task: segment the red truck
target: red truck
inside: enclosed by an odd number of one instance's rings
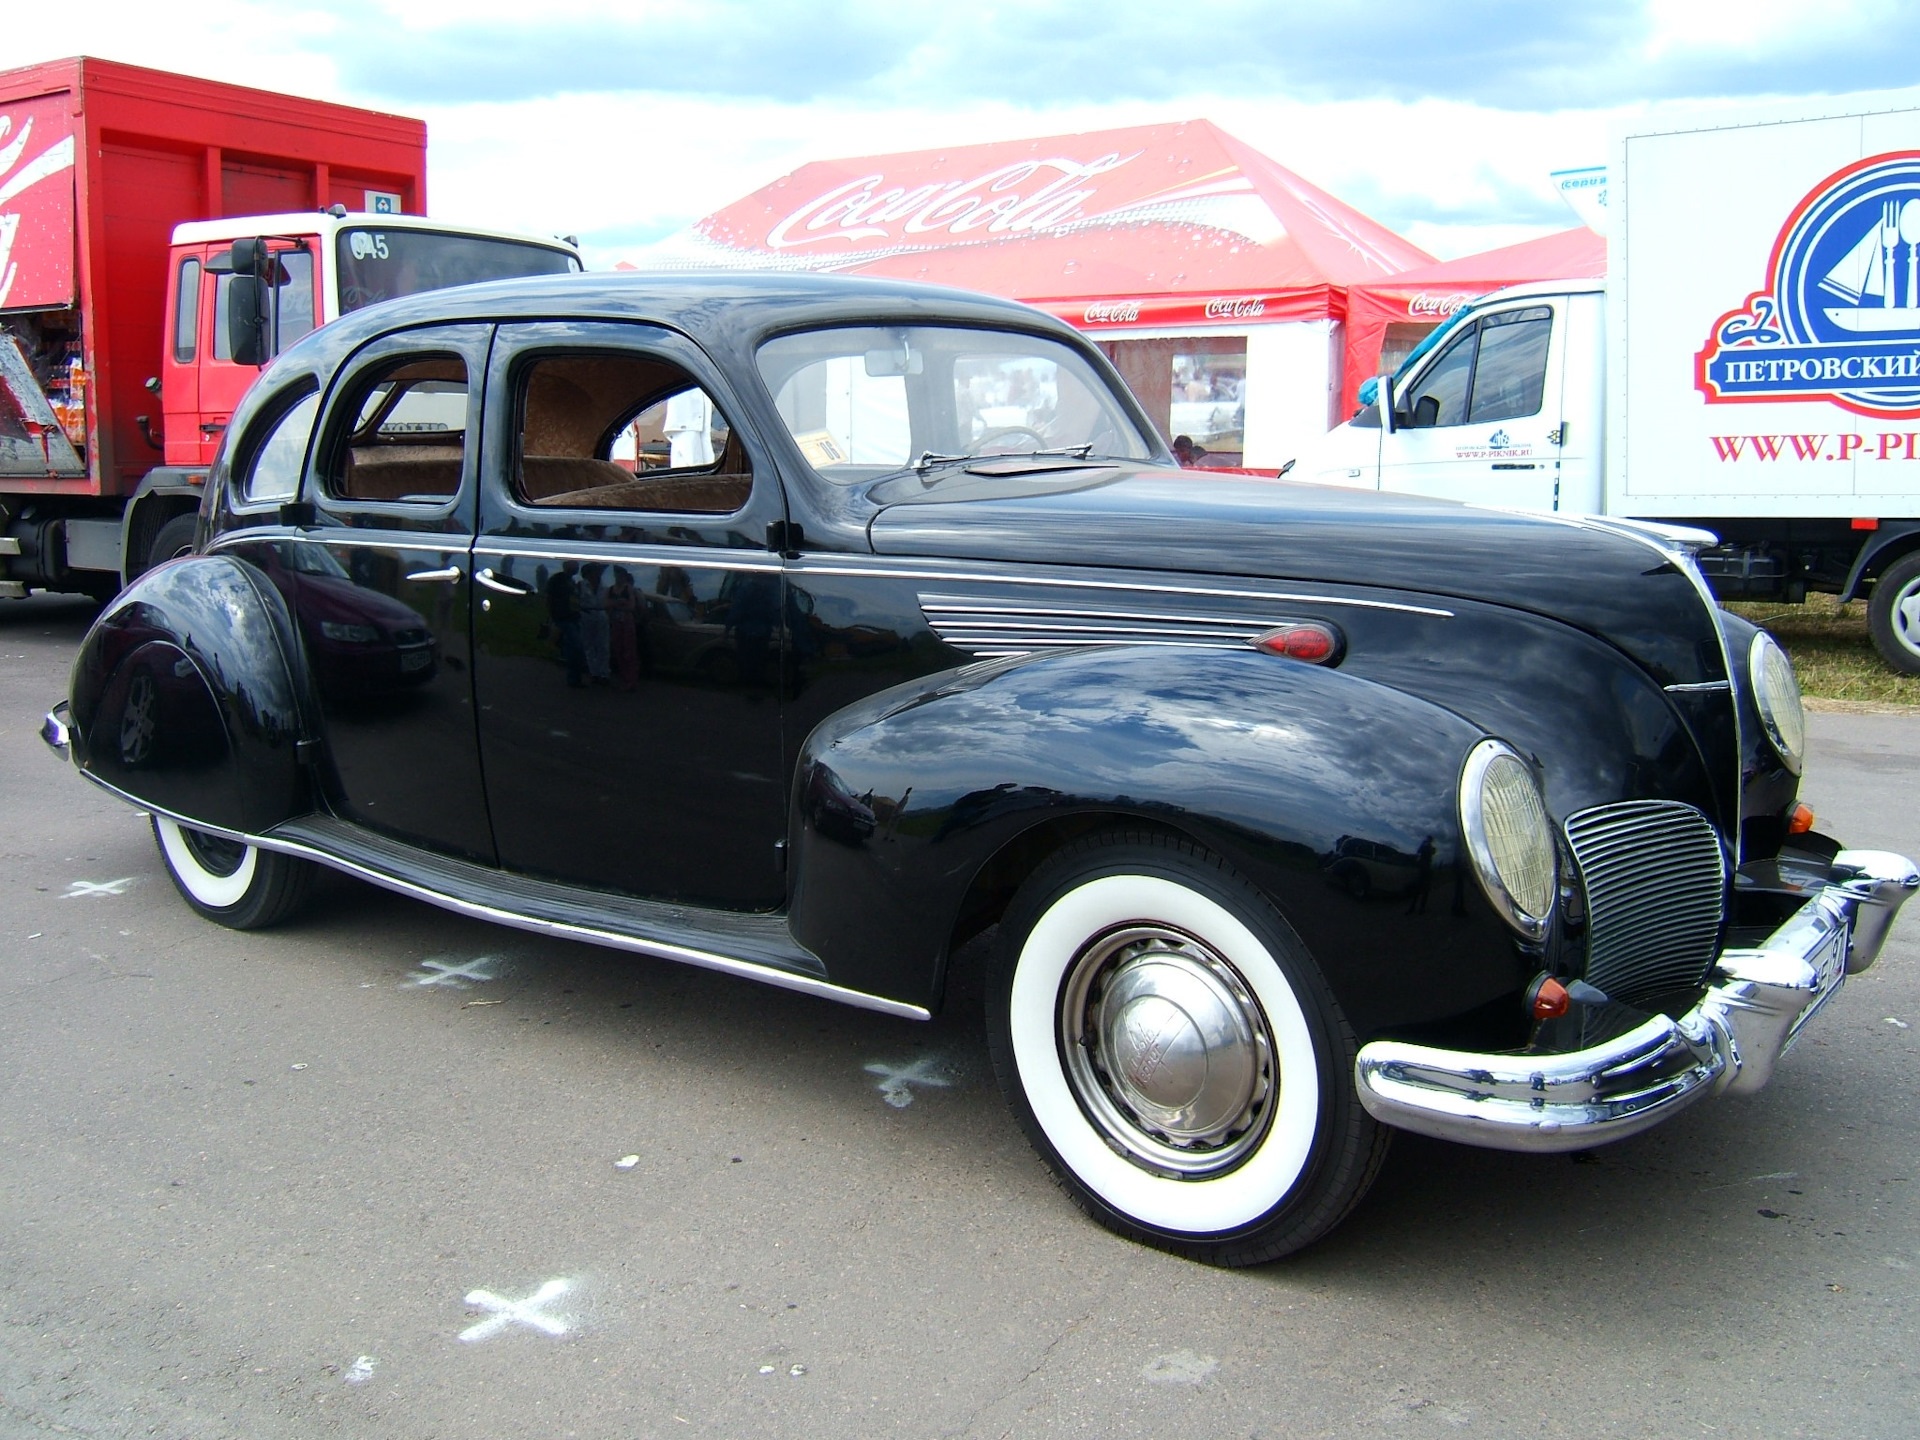
[[[318,325],[380,299],[473,281],[580,269],[573,242],[425,220],[426,129],[418,120],[80,57],[0,73],[0,599],[45,589],[105,595],[189,544],[205,475],[234,404],[271,356]]]

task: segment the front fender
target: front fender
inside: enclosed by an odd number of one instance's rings
[[[881,692],[823,722],[805,742],[794,781],[792,928],[839,983],[929,1006],[937,999],[944,953],[970,886],[988,862],[1032,828],[1072,817],[1110,817],[1173,827],[1223,854],[1266,891],[1315,955],[1351,1018],[1365,1031],[1445,1021],[1519,989],[1529,971],[1468,873],[1458,834],[1456,783],[1464,755],[1485,733],[1453,713],[1397,690],[1337,672],[1247,651],[1147,647],[1076,651],[989,662]]]
[[[304,732],[300,694],[287,659],[288,618],[278,594],[230,557],[197,555],[142,575],[93,625],[81,646],[69,688],[75,761],[86,774],[157,809],[233,832],[259,833],[309,808],[297,751]]]

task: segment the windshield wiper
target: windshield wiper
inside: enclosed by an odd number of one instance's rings
[[[1086,459],[1092,454],[1093,442],[1076,445],[1027,451],[981,452],[946,454],[930,451],[923,452],[911,467],[922,475],[935,466],[964,461],[993,460],[1022,460],[1036,457]]]

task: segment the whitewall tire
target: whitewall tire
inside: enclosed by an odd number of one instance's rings
[[[202,916],[236,929],[261,929],[287,918],[303,904],[311,887],[313,864],[189,827],[157,814],[152,817],[154,835],[171,880],[187,903]]]
[[[1260,892],[1207,851],[1174,837],[1116,832],[1089,837],[1054,856],[1023,886],[1003,920],[989,1000],[989,1030],[998,1078],[1030,1138],[1081,1206],[1116,1231],[1214,1264],[1257,1264],[1308,1244],[1339,1222],[1372,1182],[1388,1135],[1360,1110],[1352,1079],[1354,1039],[1303,946]]]

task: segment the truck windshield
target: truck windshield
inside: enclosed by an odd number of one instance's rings
[[[559,249],[495,238],[413,229],[347,228],[337,233],[340,308],[342,315],[378,302],[427,291],[489,280],[569,273],[580,268],[574,256]]]

